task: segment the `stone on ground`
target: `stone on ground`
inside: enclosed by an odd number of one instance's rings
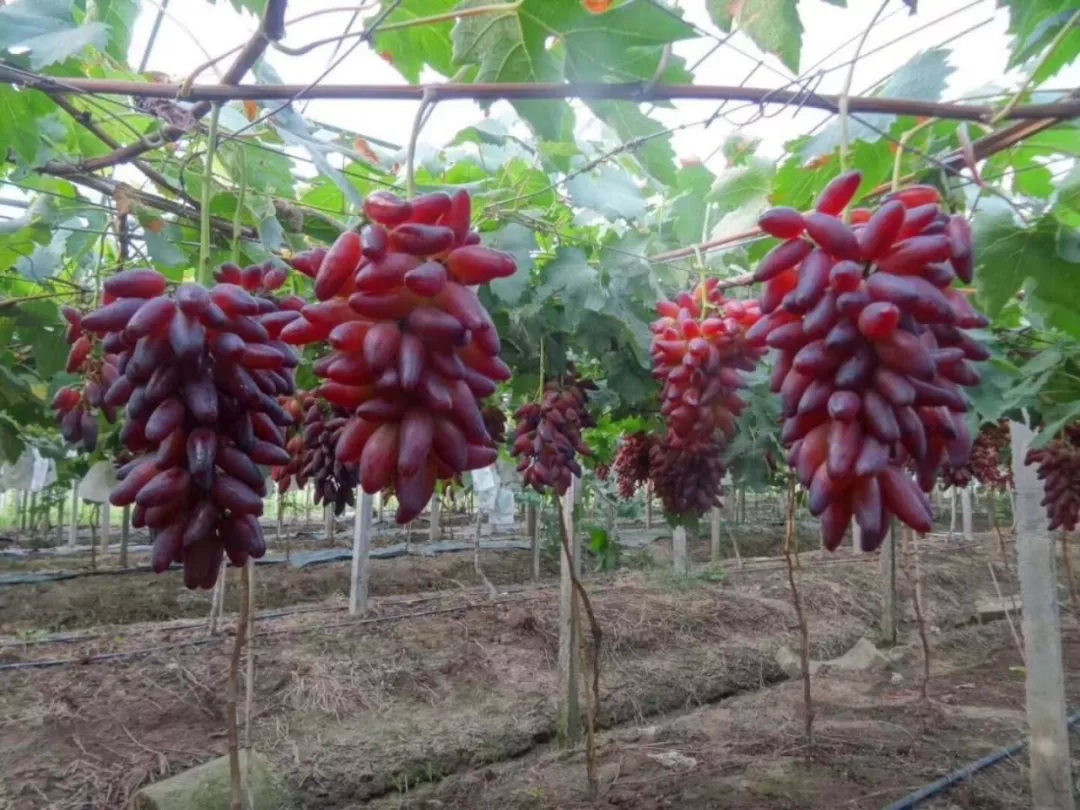
[[[231,786],[228,757],[223,756],[158,782],[146,786],[137,792],[133,801],[133,810],[228,810],[231,799]],[[284,783],[271,769],[266,759],[256,752],[252,759],[253,805],[260,810],[290,810],[295,806]],[[246,772],[246,752],[240,751],[241,775]]]

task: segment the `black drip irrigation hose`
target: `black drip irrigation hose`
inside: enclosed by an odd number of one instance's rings
[[[1029,739],[1025,738],[1008,745],[960,768],[899,800],[887,806],[884,810],[910,810],[930,798],[942,792],[958,782],[962,781],[987,768],[1023,750],[1029,743]],[[1080,711],[1075,711],[1067,717],[1067,727],[1070,728],[1080,721]]]

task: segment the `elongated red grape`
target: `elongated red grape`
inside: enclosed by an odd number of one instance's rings
[[[516,269],[516,263],[511,255],[479,245],[457,247],[447,256],[447,267],[450,274],[458,283],[465,285],[485,284],[495,279],[512,276]]]
[[[446,269],[442,263],[434,261],[428,261],[408,271],[404,276],[404,283],[409,290],[417,295],[425,297],[432,297],[438,295],[446,285],[448,276]]]
[[[387,191],[375,191],[364,200],[363,209],[366,216],[380,224],[390,226],[403,222],[409,219],[412,214],[412,205],[391,192]]]
[[[813,243],[802,239],[791,239],[776,246],[763,258],[755,271],[754,276],[755,281],[768,281],[786,270],[795,266],[807,256],[813,248]]]
[[[783,239],[790,239],[798,237],[803,233],[804,227],[801,213],[795,209],[787,206],[780,206],[768,210],[759,217],[758,224],[763,231],[772,236]]]
[[[158,473],[139,490],[135,499],[136,503],[147,508],[163,505],[177,499],[183,495],[190,484],[190,476],[186,469],[175,467]]]
[[[82,329],[99,334],[121,330],[127,325],[131,318],[142,306],[147,301],[143,298],[121,298],[89,313],[82,318]]]
[[[238,479],[228,475],[216,475],[212,484],[210,493],[214,503],[221,509],[227,509],[235,513],[261,515],[263,511],[263,499],[245,483]]]
[[[116,298],[152,298],[160,295],[166,290],[166,279],[162,274],[152,269],[144,268],[139,268],[120,272],[110,276],[103,281],[102,288],[105,293]]]
[[[857,171],[850,171],[834,177],[820,193],[815,203],[815,210],[824,214],[833,216],[837,215],[846,207],[853,197],[861,181],[861,173]]]
[[[345,231],[335,241],[322,260],[315,282],[315,295],[320,300],[325,300],[337,294],[348,277],[355,272],[361,258],[361,237],[354,231]]]
[[[877,476],[883,501],[886,507],[907,525],[920,532],[929,532],[932,528],[932,517],[924,505],[914,481],[905,474],[900,468],[890,464]]]
[[[410,222],[399,225],[389,233],[390,249],[399,252],[416,256],[425,256],[440,253],[451,247],[454,242],[454,232],[449,228],[441,226],[416,222]]]
[[[434,422],[430,412],[419,408],[412,408],[404,414],[400,426],[397,462],[397,475],[402,476],[412,476],[424,464],[432,448]]]
[[[885,203],[873,213],[866,225],[857,236],[863,260],[874,261],[880,259],[892,246],[904,224],[906,210],[901,202],[895,200]]]
[[[399,427],[394,423],[380,424],[366,442],[360,460],[360,476],[361,484],[365,492],[372,494],[385,488],[390,482],[394,473],[398,457]]]
[[[363,343],[363,355],[369,367],[376,373],[395,365],[401,344],[402,333],[394,321],[383,321],[370,328],[365,336]]]

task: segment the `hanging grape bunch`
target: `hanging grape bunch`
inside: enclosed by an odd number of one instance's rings
[[[670,515],[698,515],[718,504],[724,469],[721,457],[726,442],[735,435],[737,418],[746,405],[736,392],[746,385],[740,372],[753,370],[765,350],[747,343],[746,333],[761,317],[757,300],[726,300],[718,286],[718,279],[710,278],[699,284],[693,291],[681,293],[675,300],[658,302],[657,311],[661,317],[649,326],[654,335],[652,344],[653,376],[661,380],[661,412],[665,420],[665,434],[650,448],[649,469],[654,489]]]
[[[291,349],[276,338],[286,322],[300,316],[287,300],[277,301],[268,293],[285,279],[279,270],[262,267],[256,296],[228,280],[209,288],[187,282],[169,293],[164,276],[150,269],[130,269],[108,278],[103,285],[102,306],[81,319],[82,330],[100,336],[104,352],[116,354],[118,375],[103,396],[103,406],[126,407],[120,440],[136,457],[118,470],[119,482],[109,499],[116,506],[134,505],[131,525],[154,530],[152,569],[160,573],[173,562],[182,562],[186,587],[213,587],[224,555],[236,566],[265,553],[265,542],[257,518],[262,512],[266,486],[259,466],[287,463],[283,430],[293,420],[278,404],[276,397],[294,390],[292,371],[298,360]],[[232,266],[224,266],[217,274],[223,278],[237,278]]]
[[[774,208],[761,216],[762,230],[784,240],[761,260],[754,278],[765,283],[760,300],[763,317],[748,335],[752,342],[778,350],[770,388],[781,395],[782,443],[789,448],[787,459],[801,484],[809,488],[810,514],[820,517],[825,547],[836,549],[853,515],[861,528],[863,548],[871,551],[880,544],[892,514],[919,532],[930,531],[933,513],[927,496],[945,457],[955,468],[966,462],[973,443],[963,415],[970,405],[961,387],[976,385],[981,377],[973,362],[988,359],[988,351],[964,331],[987,323],[952,282],[971,283],[973,263],[970,227],[963,217],[942,212],[937,190],[927,186],[910,186],[888,195],[876,210],[855,209],[850,228],[840,217],[861,182],[857,171],[834,178],[821,193],[813,211],[804,215],[790,208]],[[913,466],[918,484],[904,469]]]
[[[588,392],[597,389],[594,381],[579,378],[573,365],[569,363],[562,381],[550,380],[546,382],[539,402],[527,403],[518,408],[514,415],[516,421],[511,455],[519,460],[517,469],[522,475],[524,483],[542,493],[545,487],[550,487],[561,497],[570,487],[572,476],[582,476],[581,468],[574,456],[578,453],[587,456],[592,453],[582,440],[581,429],[595,425],[587,410]]]
[[[1006,419],[995,423],[983,424],[975,437],[969,458],[963,465],[954,468],[947,459],[943,462],[939,478],[944,485],[960,488],[966,487],[972,480],[976,480],[988,487],[1000,490],[1011,490],[1013,485],[1011,470],[1003,463],[1002,452],[1010,443],[1009,427]]]
[[[82,326],[82,312],[65,304],[60,310],[66,322],[65,341],[71,347],[66,362],[66,372],[82,376],[81,383],[58,388],[51,404],[55,418],[59,424],[62,437],[71,444],[81,443],[87,452],[91,452],[97,447],[98,425],[95,409],[100,409],[110,424],[116,420],[115,407],[104,403],[104,394],[119,376],[116,353],[111,353],[95,356],[94,349],[96,341],[93,334],[86,334]]]
[[[318,303],[304,306],[301,317],[284,327],[282,339],[295,345],[327,340],[332,350],[315,362],[314,372],[326,380],[314,393],[351,415],[334,448],[337,462],[358,463],[361,486],[369,495],[392,486],[399,505],[395,519],[402,524],[412,520],[430,500],[436,481],[492,464],[497,456],[478,403],[511,375],[509,367],[499,358],[500,340],[490,316],[470,287],[514,274],[517,266],[510,255],[479,245],[479,235],[470,230],[471,201],[465,190],[431,193],[406,201],[388,192],[375,192],[364,201],[364,212],[371,221],[358,232],[344,232],[327,251],[299,253],[291,262],[302,272],[310,272],[318,259],[314,287]]]
[[[614,461],[614,469],[619,496],[624,499],[631,499],[639,487],[645,484],[650,479],[650,450],[654,439],[642,430],[622,437],[617,448]]]
[[[599,462],[594,465],[594,472],[598,480],[605,482],[609,480],[611,469],[611,465],[603,462]]]
[[[355,506],[355,490],[358,484],[358,471],[356,463],[344,464],[335,457],[336,444],[349,419],[348,412],[340,408],[331,408],[309,394],[299,393],[294,397],[287,398],[282,404],[298,426],[295,434],[287,438],[286,449],[290,457],[287,464],[273,467],[271,477],[278,485],[280,493],[287,492],[294,479],[298,488],[303,488],[309,479],[313,482],[314,502],[316,506],[324,502],[333,504],[334,513],[340,516],[347,506]]]
[[[496,405],[487,405],[482,410],[482,416],[484,423],[492,442],[496,445],[502,445],[506,440],[506,415],[502,408]]]
[[[1044,485],[1044,497],[1040,505],[1045,507],[1049,521],[1048,530],[1074,531],[1080,517],[1080,423],[1073,423],[1064,430],[1061,435],[1042,448],[1029,450],[1025,459],[1025,465],[1038,465],[1037,475]]]

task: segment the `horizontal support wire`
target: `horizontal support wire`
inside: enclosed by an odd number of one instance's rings
[[[679,85],[640,83],[450,83],[404,85],[328,84],[311,86],[290,84],[232,85],[220,84],[194,85],[184,100],[199,102],[284,99],[421,100],[427,95],[432,101],[518,99],[601,99],[643,102],[662,100],[744,101],[765,104],[791,105],[795,104],[835,112],[840,96],[816,93],[807,98],[803,89],[756,88],[727,85]],[[0,67],[0,81],[20,85],[52,94],[119,94],[139,98],[176,98],[181,88],[179,84],[65,77],[61,82],[49,77]],[[849,107],[852,112],[927,116],[957,120],[987,121],[999,110],[992,106],[872,96],[850,96]],[[1012,119],[1070,118],[1080,116],[1080,99],[1067,99],[1061,102],[1018,105],[1008,115]]]

